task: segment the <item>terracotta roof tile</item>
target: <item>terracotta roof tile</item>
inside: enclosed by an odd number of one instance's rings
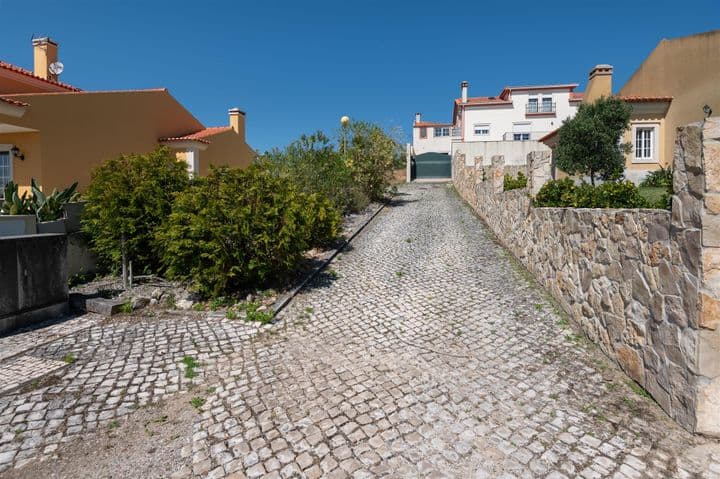
[[[183,141],[196,141],[207,144],[210,144],[210,141],[206,140],[205,138],[225,132],[232,130],[232,128],[228,126],[224,127],[212,127],[206,128],[197,132],[186,135],[176,137],[172,137],[160,138],[159,142],[160,141],[166,142]]]
[[[571,92],[570,95],[569,101],[582,101],[584,97],[584,92]]]
[[[442,123],[434,122],[420,121],[422,122],[417,122],[412,125],[415,127],[448,127],[452,126],[452,123]]]
[[[46,83],[50,84],[66,89],[70,91],[82,91],[81,89],[77,88],[65,83],[57,81],[42,78],[36,75],[32,72],[23,68],[17,66],[0,60],[0,67],[10,71],[24,75]]]
[[[619,96],[617,97],[627,102],[671,102],[674,98],[671,96]]]
[[[512,104],[512,100],[503,99],[499,97],[468,97],[466,105],[501,105]],[[459,105],[462,104],[462,99],[458,98],[454,102]]]
[[[24,107],[29,106],[29,104],[27,103],[11,99],[10,98],[0,97],[0,101],[17,106]]]

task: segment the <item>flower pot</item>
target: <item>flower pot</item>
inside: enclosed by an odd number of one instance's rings
[[[65,213],[66,227],[68,233],[73,232],[79,231],[81,226],[80,220],[81,216],[87,202],[68,202],[63,205],[63,209]]]
[[[0,215],[0,236],[32,235],[36,233],[36,217],[33,215]]]
[[[41,222],[37,222],[37,233],[42,234],[53,233],[57,233],[66,234],[67,232],[66,219],[60,219],[60,220]]]

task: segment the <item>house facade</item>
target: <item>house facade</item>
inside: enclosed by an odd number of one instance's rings
[[[78,180],[81,189],[88,184],[92,170],[108,159],[124,154],[149,152],[163,144],[174,151],[179,160],[187,162],[189,173],[202,175],[213,165],[248,166],[256,155],[245,141],[245,114],[236,108],[229,111],[229,120],[227,126],[207,128],[164,89],[109,91],[85,91],[58,80],[58,44],[48,38],[33,39],[34,71],[0,61],[0,188],[11,180],[20,185],[21,190],[27,190],[33,177],[44,189],[63,188]]]
[[[625,160],[625,177],[638,184],[652,171],[672,165],[676,128],[690,123],[700,121],[714,111],[720,113],[720,30],[669,40],[663,39],[615,95],[629,104],[632,108],[629,129],[624,133],[623,142],[633,145]],[[590,72],[583,102],[592,102],[601,97],[613,96],[613,66],[604,64],[595,66]],[[556,144],[558,131],[554,131],[541,138],[542,142],[552,147]]]
[[[467,164],[474,163],[482,156],[482,161],[489,164],[492,155],[505,155],[507,164],[524,164],[528,152],[549,149],[537,140],[559,126],[563,120],[574,116],[583,97],[582,93],[575,92],[576,84],[564,84],[506,87],[496,96],[470,97],[468,81],[461,82],[461,96],[453,101],[452,123],[423,122],[418,112],[413,125],[413,136],[412,153],[418,158],[427,153],[448,153],[450,157],[463,154]]]

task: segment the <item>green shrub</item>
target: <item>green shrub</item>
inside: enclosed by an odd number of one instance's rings
[[[295,268],[302,255],[309,247],[327,242],[337,235],[340,218],[328,199],[319,195],[308,195],[300,191],[294,183],[276,175],[266,167],[255,165],[245,170],[226,168],[213,168],[207,177],[199,179],[185,191],[177,195],[170,215],[157,234],[157,239],[162,248],[162,262],[169,278],[190,281],[198,292],[206,297],[230,295],[249,286],[257,288],[273,280],[281,279]]]
[[[303,135],[298,139],[282,150],[275,149],[264,154],[259,162],[269,167],[276,175],[295,182],[302,191],[308,194],[319,193],[330,200],[336,209],[341,212],[356,212],[365,208],[369,202],[369,198],[354,181],[352,172],[345,162],[341,155],[330,142],[330,140],[323,132],[319,131],[310,135]]]
[[[7,183],[4,190],[4,197],[0,204],[0,214],[7,215],[25,215],[34,214],[38,221],[52,221],[62,219],[64,215],[64,211],[63,207],[65,203],[76,200],[79,196],[76,190],[78,183],[76,182],[69,187],[61,191],[54,190],[48,194],[44,193],[41,188],[36,182],[33,177],[31,180],[31,187],[32,195],[29,196],[27,191],[20,195],[18,194],[19,186],[12,181]]]
[[[641,182],[639,186],[644,187],[668,187],[672,188],[673,178],[673,172],[671,167],[663,168],[661,167],[660,169],[649,172],[646,176]]]
[[[567,202],[571,201],[575,188],[574,181],[570,178],[565,178],[558,180],[553,180],[549,181],[543,185],[537,194],[534,199],[534,205],[540,207],[558,207],[567,206]]]
[[[534,200],[534,206],[563,207],[586,208],[641,208],[652,207],[640,193],[639,188],[630,181],[614,182],[606,182],[596,186],[584,182],[576,186],[570,178],[559,180],[553,180],[546,183],[540,190]]]
[[[125,155],[107,161],[93,172],[91,182],[85,194],[87,201],[82,220],[83,231],[89,235],[91,247],[98,255],[102,268],[117,271],[124,251],[128,261],[132,261],[135,273],[157,271],[159,264],[155,237],[156,229],[169,216],[175,194],[187,188],[189,181],[186,165],[178,160],[166,147],[144,155]]]
[[[353,180],[370,200],[382,200],[390,185],[394,165],[398,156],[402,154],[401,142],[397,140],[392,132],[389,134],[378,125],[362,121],[357,121],[350,124],[344,131],[344,135],[349,134],[346,147],[346,162],[352,173]]]
[[[506,191],[517,189],[526,188],[527,186],[527,178],[522,171],[519,171],[516,178],[514,178],[509,174],[505,174],[503,184],[505,192]]]

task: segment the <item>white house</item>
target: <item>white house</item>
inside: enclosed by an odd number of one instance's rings
[[[452,123],[434,123],[421,121],[421,115],[417,113],[413,127],[413,143],[411,152],[416,158],[425,153],[449,153],[448,159],[457,154],[465,154],[466,162],[475,162],[474,158],[482,156],[485,163],[489,164],[491,155],[503,154],[507,164],[524,164],[527,152],[550,149],[536,140],[559,127],[564,119],[574,116],[583,97],[582,93],[575,92],[576,84],[566,84],[506,87],[496,96],[469,97],[468,93],[469,85],[465,80],[461,85],[461,97],[454,100]],[[416,169],[416,177],[423,178],[424,172],[419,160]]]

